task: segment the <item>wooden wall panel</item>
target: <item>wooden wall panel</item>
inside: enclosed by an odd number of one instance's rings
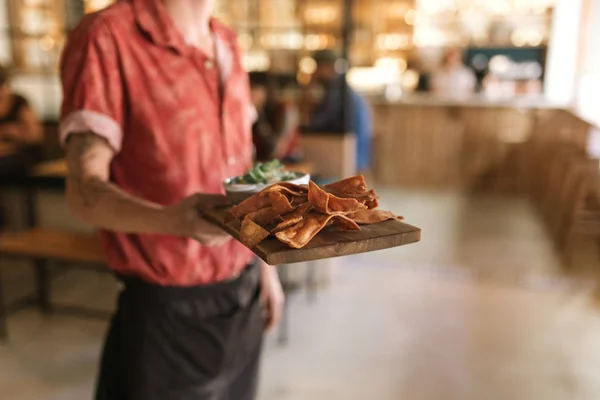
[[[379,185],[402,186],[406,185],[426,187],[484,188],[514,192],[524,192],[535,178],[530,172],[533,160],[545,153],[546,146],[573,146],[580,149],[586,149],[590,125],[569,112],[557,109],[516,108],[508,107],[386,104],[373,104],[376,138],[374,153],[374,175]]]

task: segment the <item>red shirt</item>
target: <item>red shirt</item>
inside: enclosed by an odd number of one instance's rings
[[[211,30],[232,56],[230,70],[221,90],[219,68],[199,50],[187,45],[159,0],[129,0],[119,2],[105,10],[86,17],[70,35],[63,56],[61,70],[64,98],[61,114],[61,133],[63,140],[70,134],[87,130],[105,137],[117,153],[111,165],[111,180],[128,193],[162,205],[171,205],[194,193],[224,193],[222,182],[227,177],[242,174],[250,164],[252,151],[250,101],[248,78],[242,67],[235,34],[216,21],[211,21]],[[157,284],[183,286],[208,283],[227,279],[238,274],[251,259],[253,253],[234,240],[219,248],[207,248],[188,238],[162,235],[125,234],[105,231],[101,233],[109,264],[119,274],[132,275]]]

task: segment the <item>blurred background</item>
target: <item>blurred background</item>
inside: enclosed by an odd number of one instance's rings
[[[422,242],[407,247],[308,264],[279,267],[288,298],[285,321],[268,339],[262,371],[260,400],[351,399],[397,400],[402,399],[600,399],[600,381],[596,372],[600,357],[600,308],[597,299],[600,264],[600,54],[594,46],[600,34],[600,0],[217,0],[215,15],[237,31],[260,119],[253,129],[257,159],[281,158],[291,169],[302,169],[325,181],[363,172],[381,197],[382,207],[406,217],[408,223],[423,228]],[[57,137],[61,93],[57,67],[66,36],[83,15],[111,5],[112,0],[0,0],[0,164],[0,337],[0,399],[82,399],[91,397],[101,343],[118,288],[104,266],[93,230],[70,217],[62,193],[66,169]],[[14,112],[3,102],[18,93],[23,108]]]

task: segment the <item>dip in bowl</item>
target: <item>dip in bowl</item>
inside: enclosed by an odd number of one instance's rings
[[[286,171],[281,163],[276,160],[265,163],[258,163],[250,170],[245,175],[229,178],[224,181],[224,186],[227,196],[231,203],[238,204],[246,199],[268,187],[279,182],[288,182],[296,184],[308,184],[310,179],[310,175],[300,172]]]

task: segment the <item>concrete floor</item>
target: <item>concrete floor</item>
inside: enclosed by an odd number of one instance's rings
[[[364,400],[435,400],[439,399],[476,400],[595,400],[600,398],[600,380],[596,369],[600,361],[600,315],[597,298],[598,264],[595,247],[582,247],[579,267],[567,274],[560,267],[538,218],[527,202],[495,197],[468,197],[455,193],[392,191],[380,191],[384,207],[405,215],[408,222],[423,228],[423,242],[411,246],[336,260],[328,264],[332,267],[331,285],[318,293],[316,301],[311,303],[302,292],[290,298],[291,336],[289,344],[283,348],[270,336],[265,351],[259,400]],[[81,400],[90,399],[100,345],[107,323],[62,316],[44,317],[32,309],[10,318],[10,343],[0,346],[0,398],[14,400]],[[56,301],[84,304],[110,310],[114,301],[115,285],[109,277],[92,273],[74,273],[61,277],[55,284]],[[25,279],[14,275],[13,293]]]

